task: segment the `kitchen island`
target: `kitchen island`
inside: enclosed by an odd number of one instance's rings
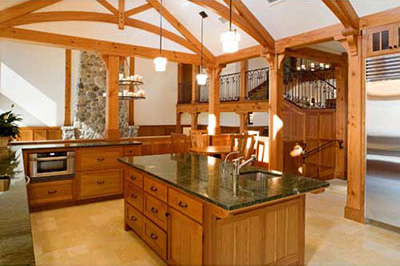
[[[282,174],[277,172],[269,172],[251,167],[243,167],[238,183],[238,191],[235,196],[232,190],[232,164],[228,163],[225,170],[223,162],[215,158],[191,154],[169,154],[149,156],[124,157],[119,160],[124,164],[125,230],[132,229],[161,257],[169,264],[178,265],[304,265],[305,221],[305,193],[309,192],[322,191],[329,183],[302,177]]]

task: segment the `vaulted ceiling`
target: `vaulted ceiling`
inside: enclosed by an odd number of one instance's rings
[[[125,0],[124,10],[126,15],[122,22],[118,18],[119,0],[61,0],[44,6],[31,13],[9,20],[4,12],[0,12],[0,28],[12,27],[101,40],[155,48],[159,47],[158,29],[159,25],[158,0]],[[257,45],[268,46],[275,40],[343,22],[332,10],[336,8],[336,3],[328,3],[332,0],[282,0],[272,4],[265,0],[246,0],[234,1],[234,11],[233,19],[241,36],[240,49]],[[220,38],[221,33],[228,29],[228,23],[220,18],[228,18],[228,0],[163,0],[165,8],[163,23],[164,29],[164,36],[163,47],[168,50],[189,53],[199,53],[200,47],[200,11],[206,11],[209,16],[204,22],[205,34],[204,40],[205,48],[205,56],[210,59],[223,53]],[[400,0],[349,0],[350,3],[358,17],[400,6]],[[11,7],[19,5],[27,1],[15,0],[1,0],[0,5],[0,10],[6,10]]]

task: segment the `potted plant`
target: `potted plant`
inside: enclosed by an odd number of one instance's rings
[[[19,127],[16,122],[20,121],[23,119],[18,115],[13,113],[13,111],[14,105],[12,105],[10,110],[1,114],[0,115],[0,147],[7,147],[8,144],[10,140],[20,136],[20,131]]]

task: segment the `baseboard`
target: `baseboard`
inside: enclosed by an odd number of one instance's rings
[[[355,221],[361,223],[365,224],[365,219],[364,210],[359,210],[346,206],[344,212],[344,217],[347,219]]]

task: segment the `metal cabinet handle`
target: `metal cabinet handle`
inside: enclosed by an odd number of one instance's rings
[[[48,194],[53,194],[57,193],[57,190],[48,190]]]
[[[178,203],[179,206],[183,208],[187,208],[189,206],[181,201]]]
[[[398,46],[396,45],[394,45],[394,48],[398,48]]]
[[[168,219],[171,215],[171,214],[167,212],[166,214],[165,212],[165,215]]]
[[[131,216],[130,219],[133,221],[137,221],[137,218],[135,216]]]
[[[159,238],[153,233],[152,232],[150,236],[153,240],[157,240]]]
[[[131,175],[130,178],[131,180],[135,181],[136,180],[136,176]]]
[[[105,160],[104,156],[103,158],[97,158],[97,162],[101,162],[105,161]]]
[[[137,194],[136,196],[133,192],[131,195],[131,198],[136,199],[137,198]]]
[[[154,192],[157,192],[158,190],[156,187],[152,186],[151,186],[150,190]]]
[[[158,210],[156,208],[152,207],[151,210],[151,212],[156,213],[154,214],[158,213]]]
[[[393,47],[391,46],[389,46],[389,49],[393,49]]]
[[[100,185],[104,184],[106,182],[103,180],[101,181],[97,181],[97,184]]]

